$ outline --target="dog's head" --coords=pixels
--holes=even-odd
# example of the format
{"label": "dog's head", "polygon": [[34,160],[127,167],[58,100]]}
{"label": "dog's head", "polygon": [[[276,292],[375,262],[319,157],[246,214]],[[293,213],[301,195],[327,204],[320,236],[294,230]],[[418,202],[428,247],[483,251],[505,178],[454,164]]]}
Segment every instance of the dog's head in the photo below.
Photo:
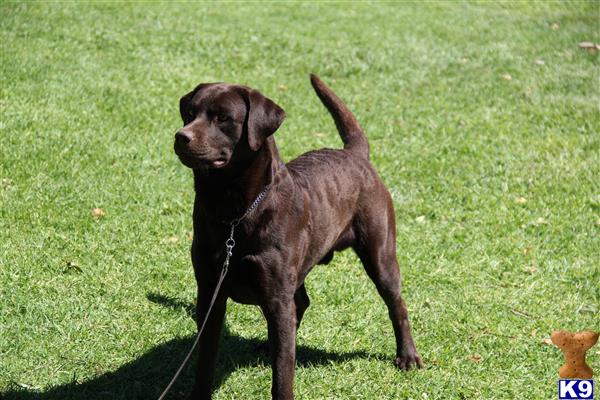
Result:
{"label": "dog's head", "polygon": [[206,83],[200,85],[180,99],[180,111],[184,126],[176,133],[174,148],[182,163],[191,169],[214,169],[225,168],[241,157],[248,157],[259,150],[266,139],[278,129],[286,116],[283,109],[257,91],[244,86],[221,83]]}

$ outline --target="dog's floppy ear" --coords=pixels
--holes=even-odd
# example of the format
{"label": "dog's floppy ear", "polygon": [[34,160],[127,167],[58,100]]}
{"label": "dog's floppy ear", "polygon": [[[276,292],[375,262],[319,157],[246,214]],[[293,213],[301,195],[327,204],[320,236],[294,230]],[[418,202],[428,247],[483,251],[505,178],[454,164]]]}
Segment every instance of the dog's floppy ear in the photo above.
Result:
{"label": "dog's floppy ear", "polygon": [[262,145],[265,139],[274,133],[280,126],[285,118],[285,112],[282,108],[259,92],[252,89],[248,91],[248,107],[247,126],[248,142],[249,146],[253,151],[257,151]]}
{"label": "dog's floppy ear", "polygon": [[192,99],[196,93],[212,84],[208,83],[203,83],[195,87],[192,91],[181,97],[179,104],[180,110],[180,115],[185,125],[191,120],[192,116],[189,111],[189,104]]}

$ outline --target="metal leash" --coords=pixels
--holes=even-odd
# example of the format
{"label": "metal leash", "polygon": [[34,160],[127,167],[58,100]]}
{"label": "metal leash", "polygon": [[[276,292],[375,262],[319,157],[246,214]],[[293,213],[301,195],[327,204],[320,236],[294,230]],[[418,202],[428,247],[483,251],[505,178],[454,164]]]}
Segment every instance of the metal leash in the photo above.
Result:
{"label": "metal leash", "polygon": [[228,222],[231,228],[229,238],[225,241],[226,253],[220,276],[218,280],[210,303],[203,321],[191,348],[173,377],[158,399],[159,400],[163,400],[166,395],[181,373],[183,369],[189,360],[198,343],[213,306],[215,302],[222,283],[228,271],[230,259],[233,253],[232,252],[235,245],[234,234],[235,227],[253,211],[260,203],[272,185],[268,185],[263,190],[256,198],[252,204],[248,208],[244,214],[240,217]]}

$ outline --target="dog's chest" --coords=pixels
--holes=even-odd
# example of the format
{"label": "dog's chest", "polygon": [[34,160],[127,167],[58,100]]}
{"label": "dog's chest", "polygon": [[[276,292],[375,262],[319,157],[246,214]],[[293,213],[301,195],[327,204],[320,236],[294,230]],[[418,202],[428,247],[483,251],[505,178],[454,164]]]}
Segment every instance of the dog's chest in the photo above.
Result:
{"label": "dog's chest", "polygon": [[[266,278],[265,263],[261,262],[263,258],[255,255],[261,251],[251,246],[251,241],[246,237],[236,236],[236,244],[232,249],[232,253],[227,270],[227,274],[223,286],[223,290],[226,295],[238,303],[247,304],[259,304],[266,284]],[[224,265],[226,250],[224,242],[222,247],[212,249],[206,253],[204,259],[209,258],[210,262],[198,265],[197,267],[207,269],[208,275],[213,276],[215,279],[221,272]]]}
{"label": "dog's chest", "polygon": [[253,263],[241,262],[238,259],[236,263],[235,260],[230,267],[226,281],[226,285],[227,295],[236,302],[244,304],[250,304],[259,305],[264,290],[265,280],[263,274],[259,266]]}

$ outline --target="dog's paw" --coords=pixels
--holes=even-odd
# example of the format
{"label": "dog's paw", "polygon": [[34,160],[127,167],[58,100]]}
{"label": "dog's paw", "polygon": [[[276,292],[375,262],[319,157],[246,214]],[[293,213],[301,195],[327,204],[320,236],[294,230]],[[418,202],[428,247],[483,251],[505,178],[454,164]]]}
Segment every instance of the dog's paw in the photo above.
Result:
{"label": "dog's paw", "polygon": [[413,368],[423,368],[423,363],[419,354],[415,351],[405,355],[400,355],[396,357],[395,362],[396,367],[400,369],[405,371],[409,370]]}

